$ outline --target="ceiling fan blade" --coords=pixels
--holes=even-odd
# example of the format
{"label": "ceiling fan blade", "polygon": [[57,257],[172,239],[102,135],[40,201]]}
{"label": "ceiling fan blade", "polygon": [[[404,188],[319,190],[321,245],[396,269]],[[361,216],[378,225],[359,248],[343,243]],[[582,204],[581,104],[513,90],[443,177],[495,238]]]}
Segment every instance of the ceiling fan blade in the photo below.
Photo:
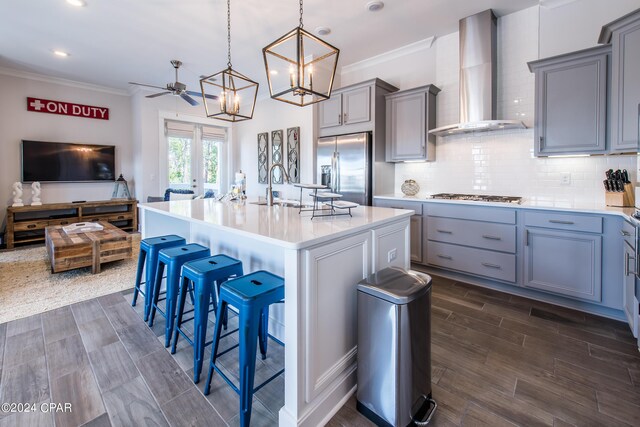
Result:
{"label": "ceiling fan blade", "polygon": [[150,95],[147,95],[146,98],[153,98],[161,96],[168,94],[171,94],[171,92],[167,91],[163,92],[162,92]]}
{"label": "ceiling fan blade", "polygon": [[200,104],[194,99],[185,93],[183,93],[179,96],[193,106],[196,106]]}
{"label": "ceiling fan blade", "polygon": [[[202,93],[193,91],[185,91],[187,94],[198,97],[202,97]],[[211,95],[208,94],[204,96],[208,99],[217,100],[219,96]]]}
{"label": "ceiling fan blade", "polygon": [[141,86],[142,86],[159,89],[164,90],[166,90],[166,87],[163,87],[151,85],[138,83],[132,82],[127,82],[130,84]]}

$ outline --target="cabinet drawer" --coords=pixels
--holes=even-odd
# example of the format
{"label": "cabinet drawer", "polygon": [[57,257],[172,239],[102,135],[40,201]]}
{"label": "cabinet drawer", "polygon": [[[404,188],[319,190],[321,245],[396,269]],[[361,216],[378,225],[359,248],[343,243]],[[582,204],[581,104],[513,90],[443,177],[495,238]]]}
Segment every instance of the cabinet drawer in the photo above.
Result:
{"label": "cabinet drawer", "polygon": [[104,214],[83,216],[83,222],[90,222],[105,221],[110,222],[130,220],[133,219],[133,214],[130,212],[122,212],[120,213]]}
{"label": "cabinet drawer", "polygon": [[30,221],[22,221],[14,223],[14,231],[21,231],[42,230],[49,225],[49,220],[32,220]]}
{"label": "cabinet drawer", "polygon": [[80,221],[78,217],[71,217],[69,218],[62,218],[49,220],[48,223],[49,226],[60,225],[65,225],[72,224]]}
{"label": "cabinet drawer", "polygon": [[628,245],[634,250],[636,246],[636,229],[634,225],[626,221],[622,221],[622,226],[620,232],[623,238]]}
{"label": "cabinet drawer", "polygon": [[467,219],[472,220],[512,224],[516,224],[516,213],[515,209],[507,208],[499,208],[475,206],[470,206],[459,204],[430,203],[427,208],[428,215],[449,218]]}
{"label": "cabinet drawer", "polygon": [[383,199],[375,199],[374,206],[381,207],[412,210],[415,212],[415,215],[423,215],[423,207],[422,203],[418,202],[406,201],[402,201]]}
{"label": "cabinet drawer", "polygon": [[459,246],[443,243],[428,241],[427,246],[427,261],[429,265],[447,268],[464,272],[475,275],[493,278],[504,281],[511,282],[516,282],[516,259],[515,255]]}
{"label": "cabinet drawer", "polygon": [[487,223],[429,216],[427,219],[427,236],[429,240],[444,242],[476,247],[486,249],[512,253],[516,253],[516,229],[515,225]]}
{"label": "cabinet drawer", "polygon": [[602,217],[576,214],[567,214],[543,212],[525,212],[524,222],[526,226],[540,227],[573,231],[579,231],[595,233],[602,233],[603,225],[603,221]]}

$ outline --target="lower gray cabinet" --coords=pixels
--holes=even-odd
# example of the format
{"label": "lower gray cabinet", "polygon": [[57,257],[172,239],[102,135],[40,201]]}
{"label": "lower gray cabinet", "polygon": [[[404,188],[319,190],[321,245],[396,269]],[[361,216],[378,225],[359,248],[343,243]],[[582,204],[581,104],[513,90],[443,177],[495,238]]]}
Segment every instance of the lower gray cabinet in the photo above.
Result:
{"label": "lower gray cabinet", "polygon": [[423,263],[423,206],[421,202],[411,201],[384,199],[375,198],[373,204],[378,207],[384,207],[388,208],[413,210],[415,213],[410,219],[410,256],[411,262]]}
{"label": "lower gray cabinet", "polygon": [[525,242],[524,259],[525,269],[523,283],[525,287],[536,289],[580,299],[598,302],[602,301],[602,236],[598,235],[575,232],[539,229],[528,226],[525,230]]}
{"label": "lower gray cabinet", "polygon": [[432,241],[427,241],[427,263],[432,266],[454,270],[456,270],[476,276],[481,276],[508,282],[516,282],[516,256],[511,254]]}
{"label": "lower gray cabinet", "polygon": [[423,217],[418,215],[413,215],[410,220],[410,258],[412,262],[422,263],[422,246],[423,242],[422,241],[423,236],[422,234],[423,226],[422,228]]}
{"label": "lower gray cabinet", "polygon": [[635,261],[636,254],[634,249],[627,243],[623,241],[624,251],[624,261],[623,292],[623,309],[632,332],[635,337],[638,337],[639,307],[635,294],[635,270],[637,265]]}

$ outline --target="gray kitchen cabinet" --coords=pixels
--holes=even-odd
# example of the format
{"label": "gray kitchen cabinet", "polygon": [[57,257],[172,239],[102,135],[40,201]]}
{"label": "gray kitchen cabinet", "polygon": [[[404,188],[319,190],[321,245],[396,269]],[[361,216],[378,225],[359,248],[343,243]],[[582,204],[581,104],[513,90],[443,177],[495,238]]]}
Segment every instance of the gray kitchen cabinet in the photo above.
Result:
{"label": "gray kitchen cabinet", "polygon": [[387,146],[385,159],[389,162],[398,162],[410,160],[420,160],[431,161],[435,160],[435,136],[428,133],[436,125],[436,96],[441,90],[432,84],[421,87],[397,92],[386,95],[386,140]]}
{"label": "gray kitchen cabinet", "polygon": [[413,215],[410,220],[410,257],[412,262],[422,263],[422,240],[423,226],[422,228],[423,219],[421,216]]}
{"label": "gray kitchen cabinet", "polygon": [[[472,204],[406,197],[374,196],[374,206],[413,209],[416,213],[411,222],[411,263],[421,264],[425,272],[464,282],[622,320],[628,319],[633,330],[640,329],[638,280],[633,277],[639,261],[634,259],[636,242],[634,225],[615,214],[598,214],[569,210],[534,209],[522,206]],[[631,248],[625,256],[625,245]]]}
{"label": "gray kitchen cabinet", "polygon": [[342,125],[342,98],[341,94],[335,94],[327,100],[321,102],[319,106],[319,128],[328,128]]}
{"label": "gray kitchen cabinet", "polygon": [[530,288],[596,302],[601,302],[602,284],[602,236],[595,234],[582,233],[530,227],[525,227],[525,238],[524,261],[525,266],[524,279],[524,286]]}
{"label": "gray kitchen cabinet", "polygon": [[640,9],[639,9],[604,26],[600,34],[599,43],[610,43],[612,48],[612,69],[610,114],[611,118],[610,132],[611,152],[636,152],[638,144],[638,107],[640,103]]}
{"label": "gray kitchen cabinet", "polygon": [[345,125],[365,122],[369,122],[371,119],[371,103],[370,99],[371,93],[371,88],[367,86],[346,91],[342,93],[343,105],[343,122]]}
{"label": "gray kitchen cabinet", "polygon": [[322,129],[357,124],[371,121],[371,85],[346,89],[341,89],[334,91],[330,99],[319,103],[319,127]]}
{"label": "gray kitchen cabinet", "polygon": [[428,205],[426,221],[426,263],[430,266],[458,271],[484,278],[489,278],[511,283],[517,282],[516,241],[516,213],[514,209],[434,203]]}
{"label": "gray kitchen cabinet", "polygon": [[605,45],[527,63],[530,70],[535,73],[535,105],[534,146],[536,156],[575,154],[597,154],[606,153],[608,149],[607,142],[608,138],[607,127],[609,66],[611,46]]}
{"label": "gray kitchen cabinet", "polygon": [[401,209],[413,210],[415,213],[410,219],[410,258],[412,262],[423,263],[423,218],[422,214],[423,210],[423,206],[421,203],[412,201],[401,201],[386,199],[374,199],[374,206]]}
{"label": "gray kitchen cabinet", "polygon": [[635,249],[628,245],[628,243],[624,242],[624,260],[623,305],[624,312],[634,337],[638,337],[639,305],[635,295],[635,269],[637,268]]}
{"label": "gray kitchen cabinet", "polygon": [[634,225],[624,220],[620,232],[622,236],[623,258],[623,278],[622,282],[623,290],[623,308],[627,321],[634,336],[638,338],[638,331],[640,319],[639,306],[635,291],[636,279],[636,275],[638,267],[638,261],[636,258],[636,230]]}

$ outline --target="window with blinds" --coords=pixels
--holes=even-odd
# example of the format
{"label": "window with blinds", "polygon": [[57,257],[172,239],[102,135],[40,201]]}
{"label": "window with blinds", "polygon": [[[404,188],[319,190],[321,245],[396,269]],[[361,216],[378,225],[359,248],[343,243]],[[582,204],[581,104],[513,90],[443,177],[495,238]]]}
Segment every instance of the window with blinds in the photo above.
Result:
{"label": "window with blinds", "polygon": [[220,155],[221,149],[226,140],[226,129],[219,127],[179,121],[165,120],[165,135],[167,139],[167,171],[168,187],[178,189],[194,191],[194,194],[209,196],[219,191],[221,168],[225,166],[220,161]]}

